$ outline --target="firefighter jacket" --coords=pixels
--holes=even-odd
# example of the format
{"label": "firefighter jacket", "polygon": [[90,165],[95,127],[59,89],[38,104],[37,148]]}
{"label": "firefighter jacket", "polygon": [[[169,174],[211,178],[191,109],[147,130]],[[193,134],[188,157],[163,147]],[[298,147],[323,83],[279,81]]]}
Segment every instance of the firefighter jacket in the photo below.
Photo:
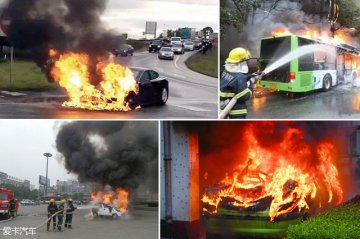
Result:
{"label": "firefighter jacket", "polygon": [[51,203],[48,205],[47,212],[48,210],[48,214],[55,214],[58,210],[58,208],[56,204],[55,203]]}
{"label": "firefighter jacket", "polygon": [[63,216],[65,204],[61,203],[58,208],[59,213],[57,214],[61,216],[62,214]]}
{"label": "firefighter jacket", "polygon": [[12,212],[16,210],[16,203],[14,199],[12,199],[9,201],[10,211],[12,211]]}
{"label": "firefighter jacket", "polygon": [[[237,102],[233,108],[229,113],[229,118],[239,118],[247,116],[247,110],[246,101],[252,97],[252,93],[254,88],[252,81],[250,81],[251,76],[241,73],[235,73],[229,72],[225,70],[221,75],[220,86],[220,101],[224,102],[225,101],[230,101],[233,97],[237,97]],[[248,81],[250,83],[248,86]]]}
{"label": "firefighter jacket", "polygon": [[71,215],[76,208],[74,207],[73,203],[68,203],[67,206],[66,214]]}

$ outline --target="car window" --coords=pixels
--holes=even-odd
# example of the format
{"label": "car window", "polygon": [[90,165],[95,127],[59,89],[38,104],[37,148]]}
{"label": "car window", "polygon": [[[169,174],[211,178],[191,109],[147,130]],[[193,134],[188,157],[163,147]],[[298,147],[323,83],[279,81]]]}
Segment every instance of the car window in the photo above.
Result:
{"label": "car window", "polygon": [[150,75],[150,80],[154,80],[158,78],[159,76],[159,74],[157,72],[153,71],[149,71]]}
{"label": "car window", "polygon": [[149,71],[144,71],[142,75],[141,74],[140,83],[145,83],[150,81],[150,78]]}

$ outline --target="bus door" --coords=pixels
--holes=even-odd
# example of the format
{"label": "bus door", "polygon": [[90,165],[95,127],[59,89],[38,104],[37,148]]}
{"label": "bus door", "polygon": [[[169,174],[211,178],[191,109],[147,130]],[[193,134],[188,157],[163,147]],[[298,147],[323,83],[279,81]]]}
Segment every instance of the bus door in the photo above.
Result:
{"label": "bus door", "polygon": [[344,55],[345,63],[344,61],[345,69],[344,76],[345,82],[349,82],[353,80],[353,74],[352,65],[353,67],[352,60],[352,55],[345,53]]}
{"label": "bus door", "polygon": [[344,54],[339,52],[337,54],[336,62],[336,66],[337,74],[339,81],[344,81],[345,68],[345,64],[343,63],[345,63]]}

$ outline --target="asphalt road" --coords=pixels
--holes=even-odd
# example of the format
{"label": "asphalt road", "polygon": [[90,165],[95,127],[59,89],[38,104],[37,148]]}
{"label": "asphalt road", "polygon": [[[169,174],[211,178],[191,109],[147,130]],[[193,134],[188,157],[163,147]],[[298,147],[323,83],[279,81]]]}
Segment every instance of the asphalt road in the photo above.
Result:
{"label": "asphalt road", "polygon": [[46,225],[36,230],[36,235],[32,236],[23,234],[15,236],[13,232],[11,236],[4,236],[2,229],[5,227],[9,227],[13,228],[18,227],[37,227],[42,224],[47,220],[46,211],[46,205],[42,205],[38,206],[21,206],[19,216],[10,221],[0,221],[0,238],[18,238],[51,239],[62,239],[66,238],[87,239],[123,239],[145,239],[158,238],[158,210],[135,210],[126,218],[115,220],[108,218],[98,218],[92,219],[89,216],[90,208],[79,208],[74,213],[72,229],[66,229],[62,231],[46,231]]}
{"label": "asphalt road", "polygon": [[126,119],[152,119],[203,118],[217,118],[218,80],[192,71],[187,68],[185,64],[186,59],[196,52],[187,52],[183,55],[176,55],[174,61],[164,60],[159,60],[156,53],[141,52],[128,57],[121,57],[117,58],[119,62],[129,66],[148,68],[154,69],[169,80],[169,100],[165,106],[157,106],[147,107],[129,112],[93,111],[65,108],[60,105],[66,99],[66,95],[63,91],[49,92],[19,92],[24,94],[11,94],[7,92],[0,92],[0,118],[49,118],[64,119],[68,118],[75,119],[101,119],[112,118],[117,119],[121,118]]}
{"label": "asphalt road", "polygon": [[350,84],[343,84],[332,88],[327,92],[320,91],[309,93],[300,97],[289,98],[286,94],[280,94],[278,93],[254,98],[248,102],[248,119],[360,119],[360,88],[353,86]]}

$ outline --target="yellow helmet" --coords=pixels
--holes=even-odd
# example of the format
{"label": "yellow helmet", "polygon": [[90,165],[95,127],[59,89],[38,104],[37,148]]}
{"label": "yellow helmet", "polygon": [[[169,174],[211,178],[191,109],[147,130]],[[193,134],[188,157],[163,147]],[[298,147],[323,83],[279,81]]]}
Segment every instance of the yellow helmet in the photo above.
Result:
{"label": "yellow helmet", "polygon": [[251,55],[249,51],[243,48],[234,48],[234,49],[230,51],[228,58],[227,57],[226,62],[231,63],[238,63],[240,62],[251,58]]}
{"label": "yellow helmet", "polygon": [[64,199],[62,199],[61,202],[63,204],[67,201]]}
{"label": "yellow helmet", "polygon": [[71,202],[74,200],[71,198],[69,198],[68,201]]}
{"label": "yellow helmet", "polygon": [[50,202],[51,203],[55,203],[55,199],[50,199],[49,203]]}

